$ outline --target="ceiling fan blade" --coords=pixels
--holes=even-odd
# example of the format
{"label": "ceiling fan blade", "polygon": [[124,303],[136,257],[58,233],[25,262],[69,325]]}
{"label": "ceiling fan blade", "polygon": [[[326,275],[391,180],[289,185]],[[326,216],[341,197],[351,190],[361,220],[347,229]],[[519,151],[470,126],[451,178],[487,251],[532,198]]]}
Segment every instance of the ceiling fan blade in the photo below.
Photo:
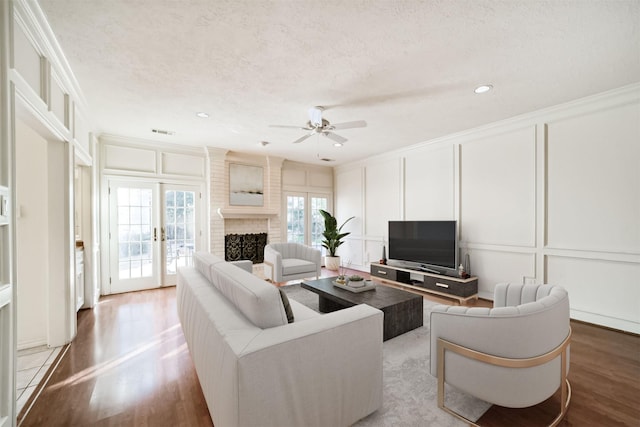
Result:
{"label": "ceiling fan blade", "polygon": [[307,139],[313,135],[313,133],[308,133],[310,134],[305,135],[298,139],[292,142],[295,144],[302,142]]}
{"label": "ceiling fan blade", "polygon": [[308,112],[310,120],[311,125],[314,126],[321,126],[322,124],[322,114],[323,108],[321,107],[316,106],[309,109]]}
{"label": "ceiling fan blade", "polygon": [[323,132],[323,135],[332,140],[339,143],[343,143],[349,140],[341,136],[331,132]]}
{"label": "ceiling fan blade", "polygon": [[269,125],[269,127],[280,128],[287,128],[301,130],[299,129],[306,130],[312,130],[311,128],[307,127],[296,126],[282,125]]}
{"label": "ceiling fan blade", "polygon": [[356,121],[340,123],[336,124],[331,124],[332,128],[338,130],[355,128],[359,128],[366,127],[367,125],[366,121],[362,120],[358,121]]}

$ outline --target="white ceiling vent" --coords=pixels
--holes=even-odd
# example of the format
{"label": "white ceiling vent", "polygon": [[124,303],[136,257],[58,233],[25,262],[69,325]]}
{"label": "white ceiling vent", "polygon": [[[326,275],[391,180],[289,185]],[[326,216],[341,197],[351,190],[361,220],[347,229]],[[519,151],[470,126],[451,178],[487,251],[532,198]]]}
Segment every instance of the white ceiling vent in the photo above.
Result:
{"label": "white ceiling vent", "polygon": [[175,132],[173,131],[157,129],[152,129],[152,132],[163,135],[167,135],[170,136],[175,134]]}

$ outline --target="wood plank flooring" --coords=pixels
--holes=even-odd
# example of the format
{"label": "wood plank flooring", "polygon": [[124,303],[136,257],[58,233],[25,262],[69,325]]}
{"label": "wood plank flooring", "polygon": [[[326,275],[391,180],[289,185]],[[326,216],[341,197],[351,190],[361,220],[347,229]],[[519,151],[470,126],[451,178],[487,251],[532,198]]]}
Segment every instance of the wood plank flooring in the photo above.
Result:
{"label": "wood plank flooring", "polygon": [[176,312],[175,287],[102,297],[95,310],[81,310],[79,314],[77,338],[72,342],[65,356],[31,409],[21,422],[22,426],[213,426],[189,353]]}
{"label": "wood plank flooring", "polygon": [[[31,409],[21,421],[21,426],[211,426],[212,422],[178,321],[175,304],[175,287],[102,297],[95,310],[82,310],[79,315],[78,335]],[[568,413],[561,426],[640,426],[640,337],[572,321],[571,368],[569,376],[573,389],[573,396]],[[511,410],[494,406],[479,421],[483,426],[541,426],[550,421],[557,410],[557,396],[548,401],[529,409]],[[424,296],[429,300],[452,304],[453,300]],[[477,305],[490,306],[491,302],[480,300]],[[323,269],[323,276],[336,275]]]}

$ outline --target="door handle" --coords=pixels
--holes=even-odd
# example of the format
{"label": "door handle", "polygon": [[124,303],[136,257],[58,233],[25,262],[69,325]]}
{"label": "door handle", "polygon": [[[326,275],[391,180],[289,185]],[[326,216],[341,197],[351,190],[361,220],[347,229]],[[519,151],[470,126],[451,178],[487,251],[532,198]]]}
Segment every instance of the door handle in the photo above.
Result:
{"label": "door handle", "polygon": [[156,241],[157,241],[157,227],[154,227],[153,236],[153,240]]}
{"label": "door handle", "polygon": [[165,228],[163,227],[161,227],[161,241],[165,241]]}

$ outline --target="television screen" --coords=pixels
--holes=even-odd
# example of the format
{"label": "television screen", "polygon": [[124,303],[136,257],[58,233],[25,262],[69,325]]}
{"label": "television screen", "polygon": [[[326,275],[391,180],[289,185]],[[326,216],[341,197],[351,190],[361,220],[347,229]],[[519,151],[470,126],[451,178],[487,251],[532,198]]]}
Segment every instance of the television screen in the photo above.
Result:
{"label": "television screen", "polygon": [[456,269],[457,238],[456,233],[456,221],[389,221],[389,259],[412,262],[432,266],[444,267],[451,269]]}

